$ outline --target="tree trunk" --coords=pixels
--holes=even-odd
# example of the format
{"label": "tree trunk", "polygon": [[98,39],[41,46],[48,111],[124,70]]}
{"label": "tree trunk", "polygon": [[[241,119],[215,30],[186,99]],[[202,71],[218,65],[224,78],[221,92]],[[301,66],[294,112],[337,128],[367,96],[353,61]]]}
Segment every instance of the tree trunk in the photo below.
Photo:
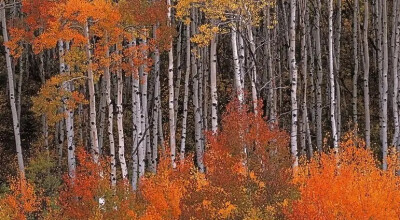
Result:
{"label": "tree trunk", "polygon": [[392,45],[393,43],[392,52],[392,65],[393,83],[392,104],[392,108],[394,120],[394,131],[392,143],[392,146],[398,146],[399,144],[399,134],[400,130],[398,104],[398,96],[399,84],[398,86],[399,80],[399,76],[397,71],[398,67],[398,58],[400,43],[400,39],[399,8],[399,2],[395,0],[394,4],[395,4],[393,12],[392,36]]}
{"label": "tree trunk", "polygon": [[217,113],[218,105],[217,84],[217,79],[216,75],[217,69],[217,36],[214,36],[211,41],[210,54],[210,78],[211,98],[211,116],[212,132],[215,134],[217,132],[218,126],[218,111]]}
{"label": "tree trunk", "polygon": [[[117,73],[117,100],[116,104],[117,116],[118,140],[118,147],[119,161],[120,163],[122,176],[123,180],[127,180],[128,176],[127,163],[126,165],[125,154],[125,143],[124,139],[123,120],[123,108],[122,104],[123,94],[123,81],[122,70],[118,68]],[[118,44],[116,53],[119,53]]]}
{"label": "tree trunk", "polygon": [[87,67],[88,80],[89,100],[90,121],[90,125],[91,151],[94,162],[97,163],[99,162],[99,151],[98,140],[96,114],[96,105],[94,85],[94,80],[92,66],[92,60],[91,45],[89,33],[89,24],[88,20],[85,24],[84,28],[84,32],[86,40],[86,49],[85,47],[88,64]]}
{"label": "tree trunk", "polygon": [[370,122],[370,108],[369,87],[369,70],[370,64],[369,55],[368,34],[369,12],[369,4],[367,0],[365,0],[364,7],[364,30],[363,35],[364,65],[363,70],[364,68],[363,83],[364,103],[365,109],[364,107],[365,121],[365,129],[364,127],[365,132],[366,148],[370,148],[371,144],[371,140],[370,129],[371,129]]}
{"label": "tree trunk", "polygon": [[332,130],[333,145],[335,154],[338,156],[338,136],[336,126],[337,126],[336,115],[336,109],[337,111],[336,104],[335,84],[334,71],[334,59],[333,54],[334,50],[333,46],[333,0],[329,0],[329,9],[328,7],[329,13],[329,44],[328,42],[329,50],[329,62],[330,84],[330,99],[331,103],[330,110],[330,114]]}
{"label": "tree trunk", "polygon": [[183,161],[185,156],[186,135],[187,131],[187,120],[188,110],[189,90],[189,82],[191,63],[191,53],[190,32],[190,27],[188,24],[186,27],[186,69],[185,73],[184,92],[183,108],[182,125],[181,143],[180,152],[180,160]]}
{"label": "tree trunk", "polygon": [[321,28],[320,22],[321,12],[321,2],[318,0],[316,0],[317,7],[316,12],[315,22],[316,22],[316,45],[317,67],[317,72],[316,93],[316,136],[317,148],[320,154],[321,152],[322,154],[322,83],[323,79],[322,64],[321,38],[320,28]]}
{"label": "tree trunk", "polygon": [[[176,163],[175,159],[176,155],[176,138],[175,123],[174,102],[174,65],[173,60],[174,62],[173,49],[173,43],[171,40],[170,44],[170,48],[168,52],[169,63],[168,66],[168,77],[169,103],[168,108],[169,106],[169,119],[170,139],[171,159],[171,163],[173,168],[176,168]],[[168,18],[169,26],[173,25],[172,24],[172,16],[171,12],[172,8],[171,1],[167,0],[168,10]]]}
{"label": "tree trunk", "polygon": [[[5,53],[7,69],[8,80],[9,92],[10,103],[11,107],[13,123],[14,135],[15,140],[16,148],[18,163],[19,172],[22,178],[25,178],[24,162],[23,159],[21,143],[20,132],[20,123],[18,119],[17,111],[15,101],[14,77],[12,70],[12,64],[10,52],[9,47],[5,46]],[[5,45],[9,42],[8,37],[5,7],[4,1],[1,1],[0,4],[1,15],[2,27],[3,41]]]}
{"label": "tree trunk", "polygon": [[293,166],[295,169],[298,165],[298,161],[297,130],[298,112],[297,93],[297,80],[298,76],[297,75],[296,52],[295,53],[296,47],[296,26],[295,28],[296,22],[296,0],[291,0],[290,9],[290,28],[289,35],[290,41],[289,58],[290,62],[291,82],[291,152],[293,159]]}
{"label": "tree trunk", "polygon": [[[193,100],[195,119],[194,123],[195,131],[195,140],[196,160],[198,168],[201,173],[204,173],[205,169],[204,168],[203,157],[202,134],[201,130],[202,128],[202,122],[200,113],[199,92],[198,68],[197,63],[197,57],[193,49],[191,55],[191,69],[193,81]],[[196,34],[196,32],[197,26],[195,22],[191,22],[191,30],[192,34]],[[192,15],[194,19],[191,20],[196,21],[197,16],[195,15],[197,14],[195,10],[194,9]]]}
{"label": "tree trunk", "polygon": [[235,26],[235,24],[232,28],[231,35],[231,39],[232,49],[234,64],[234,78],[236,87],[236,91],[238,99],[240,103],[243,103],[244,99],[244,84],[241,73],[240,66],[238,51],[237,42],[237,30]]}
{"label": "tree trunk", "polygon": [[388,118],[387,114],[388,106],[388,47],[387,12],[387,0],[382,0],[382,21],[383,25],[382,27],[383,37],[382,41],[383,45],[383,61],[382,84],[382,138],[382,150],[383,156],[382,165],[383,170],[387,170],[387,159],[388,149],[387,126]]}
{"label": "tree trunk", "polygon": [[358,112],[357,108],[358,100],[358,95],[357,91],[358,83],[357,84],[358,78],[359,65],[358,46],[358,21],[359,5],[358,0],[354,0],[353,24],[353,45],[354,63],[353,84],[352,102],[353,108],[353,121],[355,128],[355,133],[356,131],[357,133],[358,121]]}

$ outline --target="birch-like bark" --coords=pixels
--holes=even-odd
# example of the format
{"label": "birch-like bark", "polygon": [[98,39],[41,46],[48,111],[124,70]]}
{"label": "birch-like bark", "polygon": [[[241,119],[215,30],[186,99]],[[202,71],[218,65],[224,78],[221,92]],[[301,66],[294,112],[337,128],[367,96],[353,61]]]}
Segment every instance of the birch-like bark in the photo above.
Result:
{"label": "birch-like bark", "polygon": [[[316,98],[315,96],[316,94],[314,78],[315,70],[315,64],[314,45],[313,43],[315,39],[313,39],[314,35],[313,34],[312,27],[310,24],[310,9],[308,9],[306,15],[306,23],[307,33],[309,33],[307,40],[307,46],[309,54],[310,60],[310,66],[309,64],[310,69],[308,72],[309,76],[311,93],[311,102],[310,106],[311,112],[311,119],[308,121],[306,131],[307,129],[308,145],[308,158],[312,158],[314,154],[314,150],[312,141],[311,132],[311,128],[314,128],[316,119],[315,115],[316,109],[315,110],[316,104]],[[310,121],[312,125],[311,127],[310,125]]]}
{"label": "birch-like bark", "polygon": [[338,136],[337,132],[336,109],[337,111],[336,104],[335,84],[334,71],[334,59],[333,54],[334,50],[333,46],[333,0],[329,0],[329,9],[328,7],[329,13],[329,19],[328,17],[329,23],[329,41],[328,45],[329,49],[329,60],[330,92],[330,114],[332,130],[333,145],[335,154],[338,156]]}
{"label": "birch-like bark", "polygon": [[[107,106],[108,108],[108,114],[107,118],[108,122],[107,130],[109,143],[110,153],[110,178],[112,187],[115,187],[116,185],[117,176],[116,171],[116,165],[115,144],[113,130],[113,123],[114,109],[113,104],[111,100],[111,82],[110,69],[109,65],[106,65],[104,69],[105,92],[106,107]],[[110,54],[109,49],[107,46],[105,50],[106,54],[106,59],[110,59]]]}
{"label": "birch-like bark", "polygon": [[17,100],[17,110],[18,120],[21,121],[21,101],[22,91],[23,75],[24,71],[23,62],[23,53],[19,59],[19,71],[18,84],[17,91],[18,95]]}
{"label": "birch-like bark", "polygon": [[[67,133],[67,152],[68,172],[71,179],[75,179],[76,163],[75,153],[74,132],[74,113],[73,109],[69,108],[66,102],[65,97],[63,100],[63,111],[66,115],[65,120],[65,125]],[[64,44],[63,40],[59,40],[58,42],[59,64],[59,68],[60,74],[69,74],[69,70],[66,65],[64,59]],[[61,150],[63,148],[64,130],[63,128],[64,124],[64,119],[59,124],[60,126],[59,131],[61,135],[59,137],[62,141],[59,142]],[[64,82],[62,86],[65,91],[69,92],[73,92],[73,82]],[[65,43],[68,45],[68,42]],[[61,153],[62,156],[62,150]]]}
{"label": "birch-like bark", "polygon": [[[147,164],[145,165],[148,167],[151,160],[152,155],[151,157],[150,134],[149,116],[148,103],[148,79],[147,64],[143,64],[140,68],[140,83],[141,99],[142,113],[144,116],[144,118],[142,118],[142,130],[144,134],[144,138],[143,143],[145,147],[145,155]],[[147,47],[147,39],[145,36],[142,40],[142,44]],[[146,58],[148,57],[147,51],[143,51],[143,57]]]}
{"label": "birch-like bark", "polygon": [[90,122],[90,125],[91,151],[94,162],[97,163],[99,162],[99,151],[98,140],[96,114],[96,105],[94,85],[94,80],[92,66],[92,58],[91,45],[89,31],[89,21],[86,21],[84,28],[84,34],[87,42],[85,47],[88,65],[87,66],[88,81],[89,99]]}
{"label": "birch-like bark", "polygon": [[365,109],[364,107],[365,121],[365,129],[364,127],[365,132],[366,148],[370,148],[371,144],[370,125],[370,108],[369,87],[369,69],[370,65],[369,54],[368,35],[369,15],[369,4],[367,0],[365,0],[364,7],[364,19],[363,44],[364,56],[364,60],[363,65],[364,63],[363,71],[364,69],[363,82],[364,103]]}
{"label": "birch-like bark", "polygon": [[[159,125],[158,127],[159,119],[159,112],[161,111],[160,104],[160,83],[159,68],[158,66],[158,71],[155,71],[155,85],[154,92],[155,90],[154,97],[155,101],[153,109],[153,119],[152,117],[153,123],[152,127],[153,133],[153,137],[152,154],[152,158],[151,162],[150,167],[151,172],[156,173],[157,164],[158,152],[158,143],[159,133],[158,135],[159,129]],[[159,59],[155,59],[155,62],[159,62]]]}
{"label": "birch-like bark", "polygon": [[212,131],[215,135],[216,134],[218,127],[218,117],[217,113],[218,105],[217,84],[217,79],[216,75],[217,69],[217,37],[216,35],[212,38],[211,42],[210,51],[210,78],[211,98],[211,117]]}
{"label": "birch-like bark", "polygon": [[174,108],[175,116],[174,114],[175,122],[175,128],[176,130],[178,118],[177,113],[178,115],[179,102],[178,102],[180,95],[180,90],[182,75],[182,63],[181,59],[182,53],[182,29],[183,25],[182,22],[179,22],[179,29],[178,27],[179,33],[177,42],[176,53],[176,64],[177,74],[175,86],[174,91]]}
{"label": "birch-like bark", "polygon": [[397,147],[399,144],[399,133],[400,127],[399,122],[398,99],[398,95],[399,85],[398,87],[399,80],[399,76],[397,71],[398,67],[398,57],[400,45],[400,25],[399,20],[400,22],[399,15],[399,2],[395,0],[394,4],[395,4],[393,12],[392,35],[392,66],[393,84],[392,103],[392,107],[394,123],[394,132],[393,136],[392,145]]}
{"label": "birch-like bark", "polygon": [[[20,123],[18,119],[17,111],[15,101],[14,76],[12,70],[12,63],[11,59],[10,50],[7,46],[5,46],[5,52],[7,71],[9,91],[9,95],[12,114],[14,135],[15,140],[19,171],[22,178],[25,178],[25,173],[23,157],[21,144],[20,131]],[[3,41],[5,45],[7,44],[9,40],[8,37],[6,15],[5,9],[5,5],[4,0],[0,2],[1,17],[2,27]]]}
{"label": "birch-like bark", "polygon": [[[160,104],[160,70],[160,54],[158,48],[156,48],[153,55],[154,65],[154,101],[152,119],[152,131],[153,135],[152,150],[152,156],[150,166],[150,171],[154,173],[156,173],[157,164],[158,152],[158,143],[159,133],[158,135],[159,129],[158,123],[159,121],[159,112],[161,111]],[[157,27],[154,27],[154,31],[156,28]],[[155,35],[155,31],[154,32],[154,37]]]}
{"label": "birch-like bark", "polygon": [[142,97],[147,97],[147,94],[143,96],[143,87],[146,86],[147,88],[147,82],[145,86],[144,83],[144,65],[141,65],[138,70],[138,89],[139,87],[138,96],[139,94],[138,102],[140,102],[140,108],[137,109],[140,110],[140,117],[138,122],[140,122],[139,126],[141,127],[141,133],[142,131],[141,138],[137,140],[140,144],[139,145],[138,155],[139,161],[139,177],[141,177],[145,172],[146,166],[146,162],[147,150],[146,129],[147,129],[146,125],[147,99],[145,103]]}
{"label": "birch-like bark", "polygon": [[[118,150],[119,160],[121,168],[121,172],[123,180],[127,180],[128,176],[127,163],[126,165],[125,154],[125,143],[124,139],[123,120],[123,108],[122,104],[123,94],[123,82],[122,69],[118,69],[117,72],[117,98],[116,105],[117,117],[118,139]],[[117,44],[117,51],[115,52],[119,53],[118,46]]]}
{"label": "birch-like bark", "polygon": [[333,59],[335,83],[336,101],[336,111],[335,109],[336,117],[336,121],[337,139],[339,142],[341,135],[341,117],[342,119],[341,112],[341,95],[339,79],[340,77],[340,65],[341,45],[342,13],[342,0],[337,0],[337,4],[336,25],[334,35],[333,46],[334,44],[333,51]]}
{"label": "birch-like bark", "polygon": [[189,90],[189,82],[191,63],[191,52],[190,31],[190,26],[186,24],[186,52],[185,50],[186,56],[186,69],[185,73],[184,92],[183,108],[182,125],[181,143],[180,150],[180,160],[183,161],[185,156],[186,137],[187,129],[187,120],[188,110]]}
{"label": "birch-like bark", "polygon": [[99,135],[98,139],[99,143],[99,154],[102,155],[103,153],[104,133],[106,125],[106,112],[107,108],[105,91],[106,89],[106,83],[104,79],[104,74],[103,77],[101,79],[100,87],[101,95],[99,107],[100,111],[99,131]]}
{"label": "birch-like bark", "polygon": [[308,122],[307,99],[307,76],[308,72],[307,68],[308,62],[308,54],[306,40],[306,18],[307,8],[306,1],[304,0],[300,0],[299,5],[299,10],[300,14],[299,19],[300,19],[301,41],[301,63],[303,79],[303,98],[301,106],[302,110],[301,131],[300,136],[301,134],[301,153],[302,155],[306,155],[307,149],[306,149],[307,127]]}
{"label": "birch-like bark", "polygon": [[297,134],[298,113],[297,92],[297,71],[296,56],[295,58],[296,52],[296,4],[297,0],[290,0],[290,24],[289,37],[290,41],[289,58],[290,62],[291,82],[291,152],[293,159],[293,166],[295,169],[298,165],[298,157]]}
{"label": "birch-like bark", "polygon": [[258,110],[257,104],[258,100],[257,95],[257,87],[256,89],[257,77],[256,58],[256,47],[253,34],[252,26],[250,25],[247,26],[247,31],[249,40],[250,48],[250,54],[251,54],[250,58],[251,78],[251,87],[252,95],[253,109],[255,113],[256,115],[257,113],[257,108]]}
{"label": "birch-like bark", "polygon": [[244,99],[244,84],[241,73],[240,69],[240,65],[238,52],[237,39],[237,29],[235,25],[233,25],[231,33],[231,41],[233,57],[234,65],[234,78],[236,87],[236,91],[238,99],[240,103],[243,103]]}
{"label": "birch-like bark", "polygon": [[322,153],[322,83],[323,79],[322,64],[321,38],[321,33],[320,29],[321,27],[320,23],[321,13],[321,2],[318,0],[316,0],[317,7],[316,12],[315,20],[316,24],[316,31],[315,33],[316,37],[315,42],[316,40],[316,45],[317,67],[317,71],[316,94],[316,136],[317,148],[320,153]]}
{"label": "birch-like bark", "polygon": [[[144,117],[143,112],[141,105],[140,88],[139,90],[140,82],[140,77],[138,72],[138,68],[133,64],[133,59],[130,59],[129,62],[133,69],[132,76],[132,113],[133,113],[132,117],[133,129],[133,138],[132,157],[133,163],[132,170],[133,168],[132,181],[132,186],[135,191],[138,185],[138,179],[144,175],[145,169],[145,149],[144,140],[143,125],[142,127]],[[136,45],[135,39],[130,42],[131,47]]]}
{"label": "birch-like bark", "polygon": [[[201,130],[202,126],[202,122],[200,113],[199,92],[198,69],[197,62],[197,58],[195,53],[192,49],[191,58],[191,69],[193,81],[193,100],[195,119],[194,123],[195,129],[195,142],[196,158],[197,166],[200,172],[204,174],[205,168],[204,170],[203,156],[202,135]],[[192,22],[191,25],[191,30],[192,34],[195,34],[196,32],[197,27],[196,22]],[[194,17],[193,21],[196,21],[197,15],[196,17],[196,12],[194,9],[192,15]]]}
{"label": "birch-like bark", "polygon": [[358,108],[357,110],[358,98],[357,88],[358,86],[359,65],[358,46],[358,22],[359,4],[358,0],[354,0],[353,24],[353,46],[354,62],[353,83],[352,99],[353,113],[353,122],[356,129],[355,128],[356,135],[357,137],[358,117]]}
{"label": "birch-like bark", "polygon": [[[170,139],[171,159],[171,163],[173,168],[176,168],[176,163],[175,159],[176,155],[176,138],[175,123],[174,102],[174,76],[173,78],[174,70],[174,62],[173,47],[173,43],[171,40],[170,44],[170,48],[168,52],[168,57],[169,61],[168,66],[168,86],[169,94],[168,98],[169,104],[168,106],[169,110],[169,119]],[[168,22],[170,27],[172,24],[172,14],[171,10],[172,10],[171,0],[167,0],[168,10]]]}
{"label": "birch-like bark", "polygon": [[[203,55],[202,62],[204,63],[203,68],[203,72],[206,74],[203,74],[203,101],[202,106],[203,112],[202,116],[203,124],[203,129],[205,130],[209,130],[209,121],[211,121],[211,112],[209,115],[209,109],[210,111],[212,107],[210,104],[210,98],[211,100],[210,93],[210,77],[211,79],[210,72],[210,62],[211,64],[210,56],[210,52],[209,48],[205,47],[207,48],[203,48],[204,52],[204,57]],[[215,110],[218,110],[218,106],[217,109]]]}
{"label": "birch-like bark", "polygon": [[388,118],[387,114],[388,106],[388,40],[387,9],[387,0],[382,0],[382,21],[383,25],[382,27],[383,35],[382,33],[383,39],[382,38],[383,48],[383,61],[382,84],[382,128],[381,126],[382,132],[382,152],[383,156],[382,165],[383,170],[387,170],[388,140],[387,133],[388,125],[387,127]]}

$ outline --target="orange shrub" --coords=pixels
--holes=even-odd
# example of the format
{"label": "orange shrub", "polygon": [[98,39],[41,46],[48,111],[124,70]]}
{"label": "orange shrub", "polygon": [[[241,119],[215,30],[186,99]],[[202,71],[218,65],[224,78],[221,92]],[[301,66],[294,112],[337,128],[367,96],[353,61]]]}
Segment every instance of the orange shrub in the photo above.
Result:
{"label": "orange shrub", "polygon": [[[286,215],[291,219],[319,219],[323,220],[350,219],[378,219],[387,220],[400,218],[400,179],[394,174],[397,167],[393,162],[388,171],[384,171],[378,168],[371,151],[361,148],[355,147],[350,135],[341,145],[342,151],[339,156],[339,165],[333,152],[329,154],[322,154],[319,158],[313,159],[308,163],[303,166],[300,166],[298,176],[294,179],[300,189],[301,199],[292,203],[291,211]],[[362,146],[362,142],[358,140],[357,143]],[[390,160],[395,161],[394,155]]]}
{"label": "orange shrub", "polygon": [[183,164],[178,164],[177,169],[175,170],[171,168],[171,160],[167,157],[162,157],[157,170],[157,174],[152,174],[149,176],[141,179],[140,185],[141,201],[143,202],[145,209],[140,218],[144,220],[149,219],[155,220],[157,219],[161,220],[166,219],[179,219],[182,213],[181,206],[183,196],[187,193],[186,188],[188,181],[190,167],[189,163]]}
{"label": "orange shrub", "polygon": [[182,219],[242,219],[246,218],[253,219],[257,216],[261,219],[278,217],[280,205],[292,192],[290,168],[290,161],[288,149],[288,135],[284,132],[277,130],[271,130],[263,118],[250,111],[247,105],[239,105],[239,101],[235,100],[228,105],[222,120],[222,128],[215,136],[210,133],[207,135],[208,145],[204,156],[206,168],[205,174],[195,172],[190,178],[190,183],[184,198]]}
{"label": "orange shrub", "polygon": [[35,194],[35,189],[33,185],[29,183],[23,178],[10,179],[10,193],[6,194],[3,198],[0,198],[0,219],[16,219],[20,220],[27,219],[27,216],[35,212],[39,211],[41,200],[41,198]]}
{"label": "orange shrub", "polygon": [[61,219],[136,219],[135,206],[135,195],[131,190],[129,185],[124,182],[119,183],[114,189],[110,186],[109,163],[103,160],[98,164],[94,163],[90,155],[83,148],[78,148],[77,153],[78,165],[76,169],[76,178],[72,180],[66,174],[65,179],[64,187],[60,194],[58,201],[59,210],[51,210],[50,215],[47,219],[52,219],[56,218]]}

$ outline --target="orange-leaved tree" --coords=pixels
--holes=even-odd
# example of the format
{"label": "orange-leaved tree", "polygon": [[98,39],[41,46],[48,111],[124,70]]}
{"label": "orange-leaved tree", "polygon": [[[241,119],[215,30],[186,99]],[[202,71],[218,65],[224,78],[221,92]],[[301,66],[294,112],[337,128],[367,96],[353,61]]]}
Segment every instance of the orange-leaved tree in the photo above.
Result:
{"label": "orange-leaved tree", "polygon": [[10,179],[10,192],[0,199],[0,219],[16,219],[20,220],[27,219],[28,215],[31,215],[36,212],[39,211],[41,202],[44,199],[36,194],[34,185],[26,181],[26,179],[20,177],[18,178],[14,178]]}
{"label": "orange-leaved tree", "polygon": [[377,166],[377,162],[374,158],[372,152],[363,148],[363,142],[357,139],[357,142],[360,147],[356,148],[351,135],[347,135],[341,146],[342,151],[339,156],[339,163],[333,152],[322,155],[313,159],[308,163],[299,167],[299,172],[295,179],[295,183],[299,185],[301,199],[294,202],[287,215],[289,219],[322,219],[326,220],[335,219],[400,219],[400,192],[399,188],[400,180],[396,174],[397,166],[395,154],[391,158],[391,165],[387,171],[384,171]]}
{"label": "orange-leaved tree", "polygon": [[109,161],[103,159],[98,163],[94,162],[89,154],[82,148],[77,148],[77,159],[78,165],[76,171],[76,179],[71,179],[66,175],[64,179],[64,186],[60,193],[56,210],[50,210],[48,219],[53,219],[57,218],[66,219],[135,219],[137,215],[135,210],[137,209],[135,200],[136,196],[130,189],[128,183],[122,182],[115,187],[111,187],[108,169],[109,169]]}
{"label": "orange-leaved tree", "polygon": [[279,216],[281,207],[286,198],[290,198],[293,191],[291,183],[290,164],[291,164],[288,151],[288,137],[286,133],[276,129],[272,131],[260,114],[255,114],[244,104],[240,104],[237,99],[229,103],[222,120],[222,127],[217,136],[212,134],[207,135],[208,144],[205,155],[206,174],[196,173],[190,178],[191,184],[189,184],[184,198],[183,213],[183,218],[206,219],[238,219],[275,218]]}
{"label": "orange-leaved tree", "polygon": [[193,168],[190,163],[186,163],[178,164],[176,169],[173,169],[170,164],[170,159],[165,154],[160,160],[157,171],[157,174],[152,174],[142,179],[140,185],[140,192],[141,196],[139,201],[146,207],[143,213],[140,217],[140,219],[151,219],[155,220],[157,219],[161,220],[166,219],[179,219],[182,214],[183,197],[189,193],[186,189],[189,183],[190,173]]}

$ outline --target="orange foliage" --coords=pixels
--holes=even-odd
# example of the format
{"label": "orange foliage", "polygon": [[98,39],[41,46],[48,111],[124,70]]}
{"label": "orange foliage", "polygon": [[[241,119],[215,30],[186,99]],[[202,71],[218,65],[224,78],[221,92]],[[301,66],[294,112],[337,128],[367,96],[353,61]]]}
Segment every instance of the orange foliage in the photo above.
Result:
{"label": "orange foliage", "polygon": [[178,219],[181,215],[182,199],[186,193],[186,187],[189,182],[186,178],[189,174],[190,166],[183,164],[178,165],[177,170],[173,170],[171,167],[171,162],[169,158],[166,157],[162,158],[157,171],[157,174],[144,178],[141,181],[140,188],[146,208],[144,215],[139,218],[142,219]]}
{"label": "orange foliage", "polygon": [[28,183],[24,178],[19,178],[15,179],[10,179],[10,190],[11,192],[4,197],[0,199],[0,219],[27,219],[27,215],[31,214],[38,211],[40,206],[41,201],[41,197],[36,195],[33,184]]}
{"label": "orange foliage", "polygon": [[[384,171],[378,168],[371,151],[361,148],[354,147],[354,142],[349,134],[341,145],[342,151],[339,156],[339,165],[333,151],[329,154],[323,154],[303,166],[300,166],[298,175],[295,179],[295,183],[300,187],[301,199],[292,203],[292,209],[288,215],[289,219],[319,219],[323,220],[346,219],[400,219],[400,179],[395,174],[398,166],[392,162],[397,160],[394,155],[391,159],[392,163],[388,171]],[[362,141],[358,140],[357,143],[362,146]]]}
{"label": "orange foliage", "polygon": [[[49,125],[52,125],[58,121],[64,118],[65,114],[64,111],[59,110],[64,108],[64,102],[69,109],[73,109],[77,108],[78,104],[87,104],[87,100],[85,98],[83,94],[76,91],[71,92],[66,90],[63,85],[66,81],[70,81],[75,83],[78,85],[83,83],[82,76],[79,74],[72,74],[70,75],[57,75],[49,79],[42,87],[38,95],[32,98],[33,104],[32,110],[38,115],[46,114]],[[82,79],[80,80],[74,80],[72,79]]]}
{"label": "orange foliage", "polygon": [[183,203],[183,218],[206,219],[242,219],[249,216],[252,211],[257,210],[262,218],[277,217],[267,207],[279,210],[278,203],[283,202],[284,198],[288,196],[292,189],[290,182],[290,160],[288,156],[287,142],[288,138],[286,133],[278,130],[271,130],[261,116],[249,111],[247,105],[242,105],[236,100],[227,105],[227,109],[222,121],[222,128],[216,136],[208,133],[207,138],[209,142],[205,157],[205,161],[207,170],[206,174],[195,173],[190,179],[189,188]]}
{"label": "orange foliage", "polygon": [[81,148],[77,148],[77,157],[79,165],[77,167],[74,180],[70,178],[66,175],[64,179],[65,181],[64,187],[60,194],[58,201],[59,209],[57,210],[53,210],[48,218],[51,219],[57,218],[66,219],[136,219],[135,204],[135,195],[129,188],[128,183],[122,182],[113,189],[110,185],[110,176],[108,170],[109,165],[107,161],[103,161],[99,164],[94,163],[91,156],[86,151]]}

